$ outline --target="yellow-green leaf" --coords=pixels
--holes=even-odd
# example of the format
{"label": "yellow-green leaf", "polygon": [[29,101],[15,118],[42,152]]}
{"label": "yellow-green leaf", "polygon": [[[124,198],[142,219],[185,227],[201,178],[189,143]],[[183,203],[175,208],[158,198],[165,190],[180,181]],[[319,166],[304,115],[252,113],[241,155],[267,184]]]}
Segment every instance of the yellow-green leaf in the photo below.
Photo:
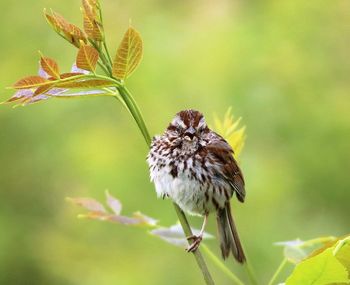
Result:
{"label": "yellow-green leaf", "polygon": [[245,126],[239,127],[240,122],[242,118],[235,119],[232,113],[232,109],[230,106],[221,121],[216,114],[214,117],[214,124],[213,129],[221,135],[229,144],[233,148],[235,158],[237,158],[241,152],[244,146],[246,137],[245,130]]}
{"label": "yellow-green leaf", "polygon": [[28,76],[17,81],[13,86],[16,89],[27,89],[36,87],[41,86],[46,84],[47,80],[42,77],[38,76]]}
{"label": "yellow-green leaf", "polygon": [[333,248],[329,248],[316,256],[305,260],[298,264],[295,268],[291,276],[286,280],[286,285],[323,285],[337,283],[343,283],[348,284],[349,280],[348,273],[346,269],[342,264],[333,254]]}
{"label": "yellow-green leaf", "polygon": [[97,50],[94,47],[83,44],[81,44],[76,60],[76,63],[77,67],[86,70],[91,71],[95,71],[97,62],[99,58],[99,54]]}
{"label": "yellow-green leaf", "polygon": [[114,60],[113,69],[113,76],[119,79],[124,80],[134,71],[140,62],[142,58],[143,50],[143,46],[142,39],[139,33],[133,28],[129,27],[125,34],[121,42]]}
{"label": "yellow-green leaf", "polygon": [[41,57],[40,64],[43,70],[50,76],[51,76],[56,79],[59,79],[60,77],[58,65],[53,59],[46,57]]}

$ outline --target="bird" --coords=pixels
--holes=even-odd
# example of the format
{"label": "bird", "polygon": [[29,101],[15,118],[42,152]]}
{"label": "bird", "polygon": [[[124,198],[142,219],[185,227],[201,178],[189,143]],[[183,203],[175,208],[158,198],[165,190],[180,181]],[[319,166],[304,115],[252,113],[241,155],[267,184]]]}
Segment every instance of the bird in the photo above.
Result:
{"label": "bird", "polygon": [[241,170],[233,155],[234,151],[224,138],[209,128],[202,113],[196,110],[189,109],[178,112],[172,120],[162,135],[153,137],[147,159],[150,171],[150,179],[154,183],[158,197],[169,198],[179,206],[186,213],[205,217],[199,235],[193,235],[186,238],[192,242],[186,250],[193,253],[200,246],[208,219],[210,213],[216,213],[217,226],[221,252],[223,259],[229,258],[230,252],[239,263],[244,263],[246,259],[242,246],[233,218],[231,210],[230,199],[235,195],[240,203],[245,201],[245,181]]}

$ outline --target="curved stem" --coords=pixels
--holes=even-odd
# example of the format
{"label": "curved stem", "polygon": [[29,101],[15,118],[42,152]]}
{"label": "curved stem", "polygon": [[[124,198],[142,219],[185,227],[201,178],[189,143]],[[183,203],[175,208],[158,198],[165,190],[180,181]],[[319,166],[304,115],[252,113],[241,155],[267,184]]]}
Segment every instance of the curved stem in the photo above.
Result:
{"label": "curved stem", "polygon": [[104,72],[106,73],[104,74],[108,74],[109,72],[103,64],[99,61],[97,63],[99,66],[103,71]]}
{"label": "curved stem", "polygon": [[281,272],[287,263],[289,261],[285,258],[284,258],[274,274],[268,284],[269,285],[273,285],[276,280],[278,276]]}
{"label": "curved stem", "polygon": [[135,121],[139,127],[142,133],[148,147],[150,146],[151,142],[151,137],[149,133],[140,110],[139,109],[135,101],[128,90],[125,86],[117,86],[118,90],[121,96],[128,107]]}
{"label": "curved stem", "polygon": [[103,41],[103,45],[107,55],[107,58],[111,66],[113,66],[113,64],[109,51],[107,47],[106,41]]}

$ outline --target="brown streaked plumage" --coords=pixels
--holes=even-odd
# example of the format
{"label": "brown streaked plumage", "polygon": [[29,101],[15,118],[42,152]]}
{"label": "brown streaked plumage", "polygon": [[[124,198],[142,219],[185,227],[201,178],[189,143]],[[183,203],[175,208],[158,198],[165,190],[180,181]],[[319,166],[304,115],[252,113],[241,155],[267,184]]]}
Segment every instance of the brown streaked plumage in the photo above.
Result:
{"label": "brown streaked plumage", "polygon": [[231,252],[237,261],[242,263],[246,260],[231,213],[230,200],[234,193],[240,202],[244,202],[245,196],[245,188],[243,175],[233,156],[233,151],[229,144],[219,135],[208,128],[202,114],[194,110],[185,110],[178,113],[169,125],[164,134],[153,139],[150,152],[147,158],[150,168],[151,179],[155,184],[158,195],[162,197],[168,197],[178,204],[182,210],[189,213],[204,216],[204,222],[199,235],[188,238],[194,240],[187,251],[193,251],[197,249],[201,241],[207,218],[211,212],[216,212],[221,251],[224,259],[228,257]]}

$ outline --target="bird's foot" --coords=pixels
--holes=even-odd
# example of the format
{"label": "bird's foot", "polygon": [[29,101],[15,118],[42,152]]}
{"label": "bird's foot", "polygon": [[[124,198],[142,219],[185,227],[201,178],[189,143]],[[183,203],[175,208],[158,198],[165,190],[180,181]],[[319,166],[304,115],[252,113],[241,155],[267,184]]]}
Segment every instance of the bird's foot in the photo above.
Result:
{"label": "bird's foot", "polygon": [[187,247],[186,251],[189,252],[193,252],[197,250],[203,238],[202,235],[194,235],[187,237],[187,240],[193,240],[193,242]]}

